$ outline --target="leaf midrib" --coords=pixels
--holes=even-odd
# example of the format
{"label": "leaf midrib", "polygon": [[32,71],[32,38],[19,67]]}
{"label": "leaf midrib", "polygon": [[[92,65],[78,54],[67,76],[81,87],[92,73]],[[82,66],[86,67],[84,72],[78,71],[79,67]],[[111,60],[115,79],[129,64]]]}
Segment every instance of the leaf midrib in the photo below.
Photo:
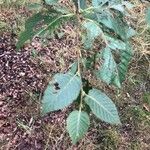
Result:
{"label": "leaf midrib", "polygon": [[76,134],[76,138],[79,137],[79,127],[81,115],[81,110],[79,110],[77,122],[77,129],[76,127],[77,131]]}

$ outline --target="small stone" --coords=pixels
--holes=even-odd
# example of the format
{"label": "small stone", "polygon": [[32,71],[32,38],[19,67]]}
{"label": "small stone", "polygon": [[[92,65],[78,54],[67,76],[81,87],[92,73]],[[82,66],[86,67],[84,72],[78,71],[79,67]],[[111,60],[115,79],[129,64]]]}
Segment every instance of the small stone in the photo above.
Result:
{"label": "small stone", "polygon": [[3,101],[0,101],[0,108],[3,104]]}
{"label": "small stone", "polygon": [[24,72],[20,72],[19,75],[21,76],[25,76],[25,73]]}

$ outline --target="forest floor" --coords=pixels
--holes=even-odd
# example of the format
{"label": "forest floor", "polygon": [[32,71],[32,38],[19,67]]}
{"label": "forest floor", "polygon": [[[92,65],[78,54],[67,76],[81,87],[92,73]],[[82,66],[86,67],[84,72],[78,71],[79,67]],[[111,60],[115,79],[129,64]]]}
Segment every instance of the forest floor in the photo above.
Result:
{"label": "forest floor", "polygon": [[89,131],[83,139],[75,145],[72,145],[68,134],[65,129],[66,123],[65,121],[69,112],[72,108],[71,106],[67,109],[60,111],[50,113],[43,117],[40,116],[40,103],[42,96],[44,90],[52,76],[57,72],[64,72],[68,69],[71,62],[75,59],[74,48],[76,44],[75,38],[71,26],[66,25],[63,31],[65,35],[44,42],[39,38],[37,38],[18,52],[15,47],[19,32],[23,30],[25,19],[31,14],[24,6],[16,5],[1,6],[0,15],[0,80],[0,149],[3,150],[101,150],[150,150],[150,30],[146,26],[144,19],[145,4],[135,2],[136,6],[132,12],[135,28],[139,34],[132,39],[134,52],[134,56],[130,65],[126,81],[125,81],[121,90],[118,90],[112,87],[104,85],[95,85],[108,93],[113,99],[118,108],[122,124],[121,126],[111,126],[98,120],[93,115]]}

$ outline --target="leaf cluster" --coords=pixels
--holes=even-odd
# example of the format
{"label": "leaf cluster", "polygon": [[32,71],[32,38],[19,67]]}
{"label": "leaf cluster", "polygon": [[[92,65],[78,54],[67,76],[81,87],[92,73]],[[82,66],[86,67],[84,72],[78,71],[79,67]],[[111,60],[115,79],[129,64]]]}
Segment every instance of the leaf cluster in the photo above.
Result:
{"label": "leaf cluster", "polygon": [[[68,72],[64,74],[60,73],[56,74],[50,82],[45,91],[43,96],[42,103],[42,111],[43,115],[49,112],[54,111],[65,108],[71,104],[79,98],[79,109],[72,111],[67,119],[67,129],[72,140],[74,144],[83,137],[83,136],[87,131],[90,125],[89,112],[86,112],[86,108],[88,107],[94,115],[103,121],[112,124],[120,124],[120,121],[117,109],[115,105],[111,99],[104,93],[100,90],[93,88],[89,88],[88,84],[84,82],[88,83],[82,75],[82,68],[87,69],[87,65],[83,65],[83,62],[91,64],[95,59],[83,58],[82,55],[82,50],[91,51],[93,50],[95,41],[98,40],[104,41],[104,47],[99,47],[99,51],[93,55],[102,60],[102,66],[98,70],[91,68],[96,78],[103,81],[109,85],[111,84],[119,88],[121,88],[122,83],[125,79],[129,63],[132,57],[132,49],[130,43],[130,38],[137,33],[130,27],[128,23],[126,23],[125,18],[131,16],[127,11],[133,7],[133,5],[127,1],[117,0],[92,0],[92,2],[85,0],[72,0],[75,10],[66,7],[58,3],[58,0],[45,0],[45,4],[49,7],[44,8],[38,13],[34,15],[28,19],[25,25],[25,30],[20,36],[17,46],[19,49],[26,41],[38,36],[45,34],[46,32],[51,33],[62,25],[65,21],[75,22],[75,25],[81,30],[82,40],[79,45],[83,45],[81,50],[80,48],[78,54],[78,60],[73,64],[71,68]],[[78,37],[81,34],[77,34]],[[116,58],[115,56],[119,56]],[[86,91],[83,89],[87,89]]]}

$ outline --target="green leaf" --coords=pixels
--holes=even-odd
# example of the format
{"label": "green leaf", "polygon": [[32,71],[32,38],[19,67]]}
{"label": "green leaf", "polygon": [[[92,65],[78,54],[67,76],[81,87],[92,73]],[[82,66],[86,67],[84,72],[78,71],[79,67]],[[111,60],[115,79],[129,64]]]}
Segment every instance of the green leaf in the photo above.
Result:
{"label": "green leaf", "polygon": [[[35,26],[36,26],[38,22],[42,21],[44,16],[43,14],[39,12],[39,13],[33,15],[32,17],[28,18],[25,24],[25,29],[27,30],[31,30],[32,31]],[[46,17],[46,16],[45,15],[45,17]]]}
{"label": "green leaf", "polygon": [[121,60],[119,64],[118,65],[119,78],[121,83],[124,81],[126,76],[129,64],[132,58],[132,49],[130,44],[128,42],[126,45],[126,50],[122,51],[121,55],[121,59],[119,60]]}
{"label": "green leaf", "polygon": [[80,92],[81,86],[81,78],[76,75],[77,74],[73,75],[69,73],[70,74],[56,74],[53,78],[53,79],[47,87],[44,93],[44,95],[42,101],[42,113],[44,114],[53,111],[57,110],[62,109],[70,105],[78,96]]}
{"label": "green leaf", "polygon": [[[84,9],[87,8],[87,3],[86,3],[86,0],[73,0],[73,1],[77,9],[78,9],[78,7],[80,7],[80,9]],[[78,4],[78,3],[80,3]],[[79,5],[79,6],[78,6]]]}
{"label": "green leaf", "polygon": [[146,12],[146,21],[149,26],[150,26],[150,7],[149,7]]}
{"label": "green leaf", "polygon": [[22,46],[27,40],[31,40],[34,36],[36,34],[41,30],[39,29],[34,29],[38,23],[42,21],[43,19],[44,21],[44,17],[48,22],[49,19],[49,22],[52,18],[46,15],[43,15],[42,13],[39,13],[35,14],[26,21],[25,26],[25,31],[21,33],[19,37],[19,41],[17,43],[17,48],[23,47]]}
{"label": "green leaf", "polygon": [[55,5],[53,6],[54,10],[55,10],[59,13],[64,14],[69,14],[70,12],[70,11],[66,6],[60,5]]}
{"label": "green leaf", "polygon": [[16,45],[17,49],[21,48],[25,42],[31,39],[34,35],[32,32],[22,32],[19,37],[19,40]]}
{"label": "green leaf", "polygon": [[86,69],[91,69],[92,66],[93,68],[94,59],[95,61],[95,56],[89,56],[91,57],[83,58],[82,59],[83,67]]}
{"label": "green leaf", "polygon": [[120,88],[122,83],[125,79],[128,69],[129,64],[132,58],[133,53],[132,50],[131,45],[128,43],[126,43],[126,49],[121,51],[120,62],[117,66],[118,70],[118,74],[116,75],[112,81],[112,85],[113,84],[118,87]]}
{"label": "green leaf", "polygon": [[44,33],[48,30],[51,32],[55,29],[59,27],[60,27],[60,25],[64,22],[69,20],[71,16],[72,18],[73,15],[72,14],[68,14],[66,15],[62,15],[54,17],[53,18],[50,23],[49,21],[47,25],[45,28],[41,29],[39,33],[36,33],[39,35]]}
{"label": "green leaf", "polygon": [[[62,23],[63,22],[70,19],[73,15],[74,14],[60,15],[56,14],[53,12],[48,12],[52,14],[49,15],[45,13],[38,13],[34,15],[26,21],[25,27],[25,31],[21,33],[19,37],[19,41],[18,41],[16,46],[17,46],[18,49],[23,46],[24,43],[28,40],[30,40],[35,37],[38,36],[42,35],[48,31],[51,33],[55,30],[54,29],[58,28]],[[41,28],[36,28],[36,26],[40,23],[43,22],[44,26],[40,27]]]}
{"label": "green leaf", "polygon": [[85,100],[86,103],[88,104],[92,111],[97,117],[103,121],[104,121],[111,124],[120,124],[120,120],[118,114],[118,112],[115,105],[109,97],[104,93],[103,93],[100,91],[96,89],[93,89],[89,91],[88,95],[86,95]]}
{"label": "green leaf", "polygon": [[124,7],[122,4],[116,4],[118,5],[114,5],[110,6],[110,8],[117,10],[123,13],[125,12],[125,8]]}
{"label": "green leaf", "polygon": [[72,140],[73,144],[76,144],[84,135],[87,131],[89,127],[90,123],[89,117],[87,113],[82,111],[73,111],[73,113],[72,111],[67,119],[67,129]]}
{"label": "green leaf", "polygon": [[125,26],[120,17],[119,19],[119,16],[113,17],[114,16],[110,15],[110,12],[104,11],[106,12],[101,12],[104,14],[97,14],[97,19],[99,23],[101,23],[108,28],[112,30],[117,34],[124,40],[126,40],[127,36],[126,38]]}
{"label": "green leaf", "polygon": [[137,33],[134,29],[130,27],[127,27],[125,28],[127,39],[129,39],[137,34]]}
{"label": "green leaf", "polygon": [[92,3],[94,7],[97,7],[104,4],[110,0],[92,0]]}
{"label": "green leaf", "polygon": [[117,87],[120,88],[121,88],[121,82],[122,84],[121,80],[120,82],[119,71],[117,75],[116,73],[116,75],[112,80],[111,84],[112,84]]}
{"label": "green leaf", "polygon": [[79,8],[78,4],[78,0],[72,0],[75,6],[77,11],[78,11],[78,6]]}
{"label": "green leaf", "polygon": [[109,7],[119,11],[123,14],[127,14],[125,13],[129,14],[126,12],[126,9],[129,10],[133,8],[135,6],[133,4],[127,1],[117,0],[111,0],[113,1],[110,0],[109,3]]}
{"label": "green leaf", "polygon": [[135,5],[128,1],[123,1],[122,4],[126,6],[125,7],[129,10],[133,8],[134,6]]}
{"label": "green leaf", "polygon": [[18,47],[16,48],[20,48],[27,40],[29,40],[34,36],[36,32],[33,30],[34,26],[36,26],[38,22],[42,21],[43,19],[43,15],[40,13],[38,13],[34,15],[26,21],[25,26],[25,31],[21,33],[19,37],[19,41],[18,41],[16,46]]}
{"label": "green leaf", "polygon": [[117,70],[117,66],[115,62],[112,54],[110,48],[106,47],[108,48],[106,48],[103,50],[103,54],[102,55],[104,60],[103,64],[101,68],[97,73],[97,77],[101,79],[108,84],[109,84],[113,81],[112,80],[117,73],[118,73]]}
{"label": "green leaf", "polygon": [[46,4],[49,5],[57,4],[58,2],[58,0],[45,0]]}
{"label": "green leaf", "polygon": [[86,10],[87,6],[86,0],[80,0],[80,8],[84,10],[85,8]]}
{"label": "green leaf", "polygon": [[121,50],[125,50],[126,48],[126,44],[122,41],[114,38],[107,35],[106,37],[105,35],[105,37],[108,42],[108,47],[114,50],[118,49]]}
{"label": "green leaf", "polygon": [[77,72],[78,66],[78,62],[77,61],[73,63],[70,67],[69,71],[68,72],[72,73],[70,74],[75,74]]}
{"label": "green leaf", "polygon": [[125,26],[119,18],[111,18],[112,28],[116,34],[117,33],[123,40],[126,40],[126,35],[125,31],[124,27],[125,29],[124,25]]}
{"label": "green leaf", "polygon": [[97,25],[99,24],[95,22],[91,20],[92,21],[85,21],[83,24],[83,28],[86,29],[87,34],[85,34],[87,35],[83,37],[83,42],[86,49],[88,49],[92,48],[93,43],[96,38],[102,33],[102,31],[99,25]]}
{"label": "green leaf", "polygon": [[31,3],[28,7],[29,10],[38,10],[42,9],[42,5],[39,3]]}

